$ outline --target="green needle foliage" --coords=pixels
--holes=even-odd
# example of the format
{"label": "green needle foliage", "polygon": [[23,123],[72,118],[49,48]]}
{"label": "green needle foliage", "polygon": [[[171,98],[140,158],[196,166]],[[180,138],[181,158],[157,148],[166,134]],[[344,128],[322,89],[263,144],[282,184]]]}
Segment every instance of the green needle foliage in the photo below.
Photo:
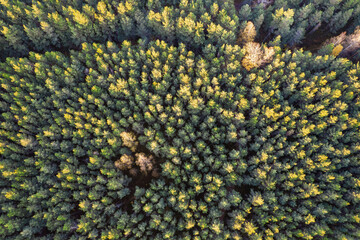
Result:
{"label": "green needle foliage", "polygon": [[[250,73],[240,65],[246,51],[237,45],[204,46],[200,56],[188,50],[184,44],[176,47],[157,41],[146,44],[141,40],[136,47],[125,41],[119,49],[112,41],[105,45],[83,43],[81,51],[74,52],[68,57],[58,52],[50,52],[43,55],[30,52],[29,58],[9,59],[1,65],[1,108],[2,112],[1,137],[2,206],[1,233],[5,239],[23,239],[28,238],[53,239],[309,239],[316,237],[331,239],[355,239],[360,237],[358,226],[360,220],[359,137],[359,115],[360,99],[358,78],[360,67],[345,59],[337,59],[333,56],[317,57],[302,51],[276,53],[270,63],[263,68],[253,68]],[[159,166],[160,174],[156,177],[146,174],[146,169],[133,175],[116,167],[116,162],[122,155],[139,159],[140,150],[154,156],[151,163]]]}
{"label": "green needle foliage", "polygon": [[336,0],[260,0],[256,1],[238,0],[112,0],[43,0],[35,1],[1,0],[0,5],[0,47],[2,59],[11,56],[27,56],[30,51],[40,51],[78,49],[83,42],[92,42],[105,43],[110,40],[119,43],[124,40],[151,39],[161,39],[176,45],[181,42],[186,43],[187,47],[200,48],[205,44],[234,44],[240,29],[246,25],[251,20],[259,31],[258,38],[262,41],[270,41],[280,35],[282,44],[293,47],[300,44],[315,31],[332,35],[336,35],[345,30],[351,34],[360,23],[360,0],[350,0],[346,1]]}
{"label": "green needle foliage", "polygon": [[[291,42],[290,36],[302,39],[303,35],[319,22],[314,20],[313,8],[322,9],[323,22],[342,31],[357,19],[356,1],[276,1],[268,5],[261,4],[243,5],[237,10],[233,1],[188,0],[176,1],[68,0],[58,1],[22,1],[2,0],[0,7],[1,42],[0,86],[0,238],[12,240],[38,239],[42,240],[113,239],[263,240],[308,239],[360,240],[360,64],[338,56],[358,46],[357,30],[351,35],[342,34],[323,46],[319,55],[303,50],[281,50],[282,44]],[[261,44],[255,41],[263,34],[268,35],[269,44]],[[333,20],[333,15],[348,19],[343,23]],[[316,21],[313,25],[305,25],[304,21]]]}

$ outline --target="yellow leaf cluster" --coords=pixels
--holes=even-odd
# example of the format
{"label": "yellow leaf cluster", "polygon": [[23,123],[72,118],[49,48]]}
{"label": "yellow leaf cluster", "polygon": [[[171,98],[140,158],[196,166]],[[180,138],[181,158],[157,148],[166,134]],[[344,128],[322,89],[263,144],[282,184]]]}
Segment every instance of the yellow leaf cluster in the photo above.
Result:
{"label": "yellow leaf cluster", "polygon": [[342,52],[343,48],[344,47],[340,44],[338,45],[333,49],[331,54],[336,57],[337,56]]}

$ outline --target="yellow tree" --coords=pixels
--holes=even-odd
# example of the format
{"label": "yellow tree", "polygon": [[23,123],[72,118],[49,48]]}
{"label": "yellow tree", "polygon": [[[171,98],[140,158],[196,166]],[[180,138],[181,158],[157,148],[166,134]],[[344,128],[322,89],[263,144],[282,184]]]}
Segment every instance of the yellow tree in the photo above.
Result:
{"label": "yellow tree", "polygon": [[251,21],[248,21],[246,24],[245,28],[240,30],[237,41],[238,44],[240,44],[244,45],[250,42],[253,42],[256,36],[256,29],[254,25]]}

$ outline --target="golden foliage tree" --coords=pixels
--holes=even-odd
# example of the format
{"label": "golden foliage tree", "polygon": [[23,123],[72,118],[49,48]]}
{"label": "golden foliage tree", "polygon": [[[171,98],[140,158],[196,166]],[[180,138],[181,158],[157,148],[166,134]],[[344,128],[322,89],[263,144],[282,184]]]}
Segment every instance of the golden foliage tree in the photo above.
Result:
{"label": "golden foliage tree", "polygon": [[254,42],[248,42],[245,46],[245,47],[246,54],[242,61],[242,66],[248,71],[254,68],[260,67],[262,65],[272,60],[272,58],[275,52],[273,48],[274,47],[270,47],[262,46],[258,43]]}
{"label": "golden foliage tree", "polygon": [[120,159],[115,162],[115,167],[116,167],[122,170],[127,170],[131,169],[132,165],[134,160],[132,156],[125,154],[121,156]]}
{"label": "golden foliage tree", "polygon": [[130,150],[134,152],[136,149],[138,145],[138,140],[137,142],[136,137],[134,133],[130,132],[122,132],[120,135],[121,138],[124,146],[128,147]]}
{"label": "golden foliage tree", "polygon": [[248,21],[244,29],[241,29],[239,33],[237,41],[239,45],[240,44],[245,45],[246,43],[253,42],[256,36],[256,29],[254,25],[251,21]]}

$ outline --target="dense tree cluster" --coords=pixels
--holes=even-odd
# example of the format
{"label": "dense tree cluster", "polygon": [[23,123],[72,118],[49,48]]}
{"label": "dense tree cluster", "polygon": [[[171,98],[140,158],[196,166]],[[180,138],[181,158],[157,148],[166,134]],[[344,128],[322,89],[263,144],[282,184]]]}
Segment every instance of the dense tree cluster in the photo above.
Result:
{"label": "dense tree cluster", "polygon": [[[1,64],[2,118],[1,130],[2,180],[1,236],[10,239],[35,238],[42,239],[205,239],[311,239],[316,236],[331,239],[355,239],[360,237],[359,225],[360,221],[359,136],[359,113],[360,99],[358,78],[360,67],[345,59],[337,59],[333,56],[313,56],[308,51],[277,52],[268,65],[248,71],[240,65],[247,51],[236,45],[204,46],[202,55],[196,55],[183,44],[176,48],[161,41],[146,43],[141,41],[135,47],[125,40],[120,49],[111,41],[105,45],[83,43],[81,52],[72,51],[69,57],[57,52],[41,54],[31,53],[29,58],[9,59]],[[139,178],[144,180],[146,169],[133,177],[115,166],[118,158],[145,158],[149,153],[157,160],[152,164],[160,164],[161,172],[157,177],[148,176],[148,184],[137,183]],[[146,153],[137,152],[142,147]]]}
{"label": "dense tree cluster", "polygon": [[148,1],[116,0],[105,0],[101,1],[93,0],[82,1],[76,0],[52,1],[34,1],[30,3],[13,0],[4,0],[0,6],[0,50],[5,52],[1,56],[25,56],[29,51],[58,50],[79,47],[82,42],[105,42],[109,40],[117,42],[130,39],[145,38],[150,39],[157,38],[169,41],[174,43],[183,42],[188,44],[192,47],[199,47],[205,43],[223,44],[235,42],[238,25],[238,17],[232,0],[199,1],[155,0]]}
{"label": "dense tree cluster", "polygon": [[72,0],[52,1],[44,0],[34,1],[2,0],[0,6],[0,48],[3,58],[7,56],[25,56],[31,51],[60,50],[71,48],[78,48],[82,42],[93,42],[104,43],[109,40],[120,43],[124,40],[143,38],[150,39],[160,39],[176,45],[180,42],[186,43],[188,47],[198,48],[204,44],[210,43],[220,46],[225,43],[234,44],[239,31],[244,28],[248,21],[252,21],[259,31],[258,36],[263,41],[270,41],[277,36],[282,36],[282,43],[291,46],[300,45],[304,38],[318,29],[336,35],[341,29],[352,33],[357,25],[360,25],[360,0],[351,0],[344,2],[340,0],[278,0],[274,1],[222,0],[127,0]]}
{"label": "dense tree cluster", "polygon": [[[360,47],[358,22],[360,9],[359,1],[286,0],[264,1],[203,0],[101,0],[84,0],[29,1],[1,0],[0,5],[0,83],[0,239],[38,239],[160,239],[231,239],[242,240],[329,239],[355,240],[360,238],[360,65],[343,57],[351,57]],[[301,49],[285,50],[284,45],[294,46],[316,29],[331,31],[333,36],[315,54]]]}

